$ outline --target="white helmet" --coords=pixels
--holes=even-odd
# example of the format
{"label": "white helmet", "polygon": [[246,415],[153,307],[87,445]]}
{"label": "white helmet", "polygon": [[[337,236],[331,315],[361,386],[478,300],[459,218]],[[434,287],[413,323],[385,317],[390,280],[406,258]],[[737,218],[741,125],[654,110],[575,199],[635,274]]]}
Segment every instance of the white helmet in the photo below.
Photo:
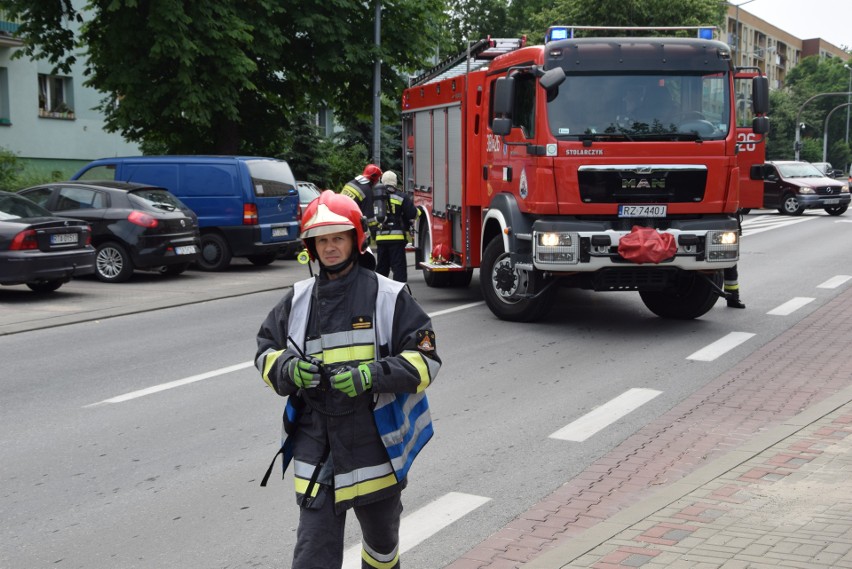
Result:
{"label": "white helmet", "polygon": [[396,174],[392,171],[386,171],[382,176],[381,180],[382,184],[396,188],[398,187],[398,180]]}

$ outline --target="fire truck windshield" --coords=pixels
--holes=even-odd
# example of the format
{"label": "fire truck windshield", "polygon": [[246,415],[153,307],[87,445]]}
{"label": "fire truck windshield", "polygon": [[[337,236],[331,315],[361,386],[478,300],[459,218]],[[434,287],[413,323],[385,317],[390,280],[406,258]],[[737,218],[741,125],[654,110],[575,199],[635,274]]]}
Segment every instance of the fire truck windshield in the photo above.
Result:
{"label": "fire truck windshield", "polygon": [[549,126],[552,134],[561,139],[581,139],[596,138],[612,140],[720,140],[725,138],[731,125],[729,79],[728,74],[715,72],[707,75],[685,74],[581,75],[569,73],[566,79],[558,88],[558,93],[547,105]]}

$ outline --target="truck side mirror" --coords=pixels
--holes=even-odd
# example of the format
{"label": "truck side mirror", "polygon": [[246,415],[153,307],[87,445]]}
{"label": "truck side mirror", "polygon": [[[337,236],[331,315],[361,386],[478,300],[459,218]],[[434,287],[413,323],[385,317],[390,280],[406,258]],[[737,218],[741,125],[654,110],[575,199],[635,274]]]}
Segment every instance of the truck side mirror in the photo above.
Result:
{"label": "truck side mirror", "polygon": [[752,129],[756,134],[765,135],[769,133],[770,122],[768,117],[763,116],[759,116],[754,118],[752,124]]}
{"label": "truck side mirror", "polygon": [[750,168],[749,176],[751,180],[764,180],[764,164],[753,164]]}
{"label": "truck side mirror", "polygon": [[515,90],[514,85],[515,79],[512,77],[501,77],[495,80],[494,106],[493,109],[494,116],[499,116],[511,118],[513,107],[514,109],[514,94]]}
{"label": "truck side mirror", "polygon": [[492,122],[491,129],[494,134],[501,136],[506,136],[510,134],[512,127],[512,120],[509,118],[495,118]]}
{"label": "truck side mirror", "polygon": [[560,84],[565,81],[566,77],[564,70],[560,67],[557,67],[546,71],[539,81],[540,86],[549,92],[554,89],[557,89]]}
{"label": "truck side mirror", "polygon": [[769,87],[768,78],[765,76],[755,76],[752,80],[752,102],[753,112],[758,115],[763,115],[769,113]]}

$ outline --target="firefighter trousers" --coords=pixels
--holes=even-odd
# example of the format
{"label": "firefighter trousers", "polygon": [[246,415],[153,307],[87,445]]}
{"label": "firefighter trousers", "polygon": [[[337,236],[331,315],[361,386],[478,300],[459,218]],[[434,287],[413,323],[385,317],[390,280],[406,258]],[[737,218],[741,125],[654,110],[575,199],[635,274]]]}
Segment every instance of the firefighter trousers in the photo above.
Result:
{"label": "firefighter trousers", "polygon": [[[344,536],[346,511],[339,514],[335,513],[333,494],[329,494],[319,509],[300,508],[300,516],[292,569],[326,569],[341,568],[343,561]],[[399,569],[399,531],[402,508],[400,492],[385,499],[353,508],[362,532],[362,544],[361,565],[362,569],[375,569],[380,567],[392,569]]]}
{"label": "firefighter trousers", "polygon": [[393,270],[393,280],[404,283],[407,282],[407,261],[405,247],[405,241],[379,241],[377,245],[377,263],[376,272],[387,277]]}

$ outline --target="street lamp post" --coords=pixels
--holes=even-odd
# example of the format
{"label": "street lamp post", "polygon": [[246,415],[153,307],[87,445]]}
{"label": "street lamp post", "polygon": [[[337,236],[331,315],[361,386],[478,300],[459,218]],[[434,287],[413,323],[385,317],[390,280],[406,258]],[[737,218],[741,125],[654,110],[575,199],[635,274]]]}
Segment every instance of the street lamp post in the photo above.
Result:
{"label": "street lamp post", "polygon": [[[828,113],[824,122],[824,130],[823,150],[822,161],[827,163],[828,137],[828,124],[831,117],[834,112],[841,108],[846,107],[847,109],[847,117],[848,115],[849,108],[852,103],[847,102],[842,104],[835,107]],[[849,93],[852,95],[852,92]]]}
{"label": "street lamp post", "polygon": [[[844,68],[849,71],[849,83],[848,90],[850,94],[847,97],[847,103],[852,103],[852,68],[849,64],[844,64]],[[846,119],[846,130],[845,141],[848,146],[849,140],[850,111],[850,106],[847,106]]]}
{"label": "street lamp post", "polygon": [[743,64],[741,53],[740,44],[740,29],[739,10],[740,6],[747,4],[756,0],[747,0],[735,5],[736,9],[736,20],[735,29],[736,43],[735,48],[737,59],[737,65],[742,66]]}

